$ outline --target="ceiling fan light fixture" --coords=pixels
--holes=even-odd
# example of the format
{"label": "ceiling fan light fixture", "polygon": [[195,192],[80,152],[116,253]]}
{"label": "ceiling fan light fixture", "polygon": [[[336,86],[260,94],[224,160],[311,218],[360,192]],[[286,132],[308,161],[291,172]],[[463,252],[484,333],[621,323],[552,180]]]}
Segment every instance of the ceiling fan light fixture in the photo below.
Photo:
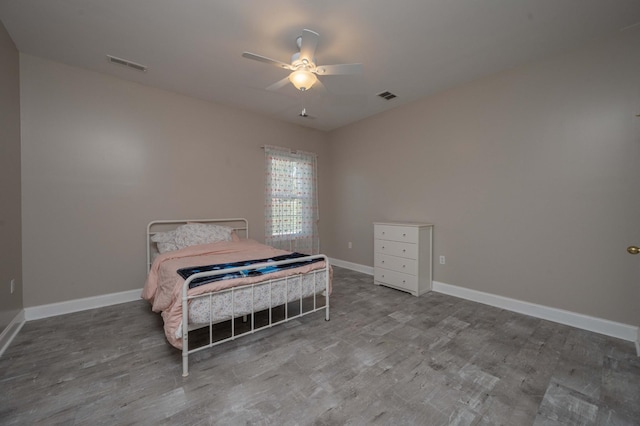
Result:
{"label": "ceiling fan light fixture", "polygon": [[289,75],[289,79],[292,84],[299,90],[304,91],[310,89],[317,80],[316,74],[304,69],[300,69],[293,72]]}

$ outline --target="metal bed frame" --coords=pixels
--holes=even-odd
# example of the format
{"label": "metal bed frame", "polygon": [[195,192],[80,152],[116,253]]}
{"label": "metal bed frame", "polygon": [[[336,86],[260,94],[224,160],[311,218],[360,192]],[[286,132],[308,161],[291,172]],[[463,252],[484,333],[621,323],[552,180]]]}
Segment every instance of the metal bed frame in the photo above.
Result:
{"label": "metal bed frame", "polygon": [[[329,288],[330,272],[330,265],[327,256],[321,254],[299,258],[273,262],[257,264],[216,271],[211,271],[193,274],[182,284],[182,353],[183,377],[189,376],[189,363],[188,358],[190,354],[263,330],[324,309],[326,322],[330,320]],[[311,296],[303,297],[303,284],[300,278],[299,295],[293,295],[294,299],[290,301],[289,288],[289,276],[283,278],[269,279],[253,284],[238,286],[222,290],[192,296],[188,294],[189,284],[195,279],[214,276],[232,272],[252,270],[268,266],[280,265],[315,259],[322,259],[325,263],[325,267],[305,274],[293,275],[299,277],[303,275],[314,275],[313,308],[303,311],[303,300]],[[171,230],[182,224],[193,223],[221,224],[232,227],[237,233],[244,232],[245,238],[249,238],[249,228],[248,221],[243,218],[228,218],[224,219],[168,220],[151,221],[147,226],[147,271],[151,266],[151,259],[154,247],[151,238],[156,232]],[[269,291],[268,324],[255,328],[255,314],[263,309],[256,310],[254,294],[255,287],[268,285]],[[202,324],[189,324],[189,301],[198,298],[209,298],[209,322]],[[213,298],[226,293],[231,293],[232,315],[224,320],[213,321],[211,311]],[[282,305],[272,305],[272,291],[274,283],[280,282],[285,279],[285,288],[284,319],[273,322],[272,309]],[[246,289],[251,289],[251,313],[235,314],[235,294]],[[209,327],[209,343],[189,350],[189,331]],[[220,340],[213,341],[213,325],[228,320],[231,324],[231,336]],[[316,287],[317,274],[324,271],[324,297],[324,304],[318,306]],[[250,330],[236,334],[234,322],[235,318],[243,317],[243,321],[247,321],[247,315],[251,316],[251,323]],[[300,304],[298,313],[290,316],[288,306],[296,301]],[[230,226],[234,223],[242,225]]]}

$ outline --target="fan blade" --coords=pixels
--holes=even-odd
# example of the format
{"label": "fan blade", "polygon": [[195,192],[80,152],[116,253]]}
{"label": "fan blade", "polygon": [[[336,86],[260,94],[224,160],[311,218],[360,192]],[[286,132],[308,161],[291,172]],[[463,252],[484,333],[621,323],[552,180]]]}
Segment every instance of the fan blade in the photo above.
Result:
{"label": "fan blade", "polygon": [[321,93],[328,93],[328,91],[325,85],[318,79],[313,85],[310,90],[315,90]]}
{"label": "fan blade", "polygon": [[306,59],[310,62],[314,62],[314,58],[317,45],[319,37],[319,34],[313,31],[304,28],[301,39],[300,54],[300,60]]}
{"label": "fan blade", "polygon": [[276,60],[259,55],[249,52],[243,52],[242,55],[245,58],[254,60],[262,62],[276,66],[280,68],[291,70],[293,69],[290,64],[289,64]]}
{"label": "fan blade", "polygon": [[267,87],[266,90],[273,91],[278,90],[283,87],[287,85],[290,81],[288,76]]}
{"label": "fan blade", "polygon": [[358,74],[362,73],[362,64],[358,63],[353,64],[346,64],[326,65],[318,66],[316,69],[316,73],[319,75],[349,75]]}

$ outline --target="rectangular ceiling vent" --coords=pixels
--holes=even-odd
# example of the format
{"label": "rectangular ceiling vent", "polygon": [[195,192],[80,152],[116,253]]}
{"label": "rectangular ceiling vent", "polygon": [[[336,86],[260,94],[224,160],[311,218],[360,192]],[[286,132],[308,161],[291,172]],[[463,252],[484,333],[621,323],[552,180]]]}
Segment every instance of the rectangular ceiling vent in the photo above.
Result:
{"label": "rectangular ceiling vent", "polygon": [[378,93],[380,94],[376,95],[386,100],[390,100],[397,97],[396,95],[388,91],[384,91],[386,92]]}
{"label": "rectangular ceiling vent", "polygon": [[119,58],[109,55],[107,55],[108,61],[112,63],[128,67],[142,72],[146,72],[147,71],[147,67],[143,65]]}

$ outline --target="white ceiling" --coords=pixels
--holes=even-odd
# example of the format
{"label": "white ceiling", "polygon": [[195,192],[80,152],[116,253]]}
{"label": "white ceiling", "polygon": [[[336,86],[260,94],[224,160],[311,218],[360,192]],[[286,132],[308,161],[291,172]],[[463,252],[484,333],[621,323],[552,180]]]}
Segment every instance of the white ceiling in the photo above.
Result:
{"label": "white ceiling", "polygon": [[[510,68],[573,48],[614,34],[640,22],[640,0],[238,0],[0,0],[0,19],[21,52],[104,73],[218,103],[252,111],[278,119],[322,130],[330,130],[494,72]],[[316,54],[318,64],[363,63],[364,73],[356,76],[325,76],[321,78],[329,93],[322,93],[312,89],[302,94],[289,85],[274,93],[263,89],[288,74],[285,70],[240,57],[244,50],[286,62],[297,49],[295,39],[305,27],[321,34]],[[107,54],[149,66],[144,74],[106,61]],[[383,91],[392,91],[398,98],[387,102],[375,95]],[[298,117],[303,105],[315,119]]]}

